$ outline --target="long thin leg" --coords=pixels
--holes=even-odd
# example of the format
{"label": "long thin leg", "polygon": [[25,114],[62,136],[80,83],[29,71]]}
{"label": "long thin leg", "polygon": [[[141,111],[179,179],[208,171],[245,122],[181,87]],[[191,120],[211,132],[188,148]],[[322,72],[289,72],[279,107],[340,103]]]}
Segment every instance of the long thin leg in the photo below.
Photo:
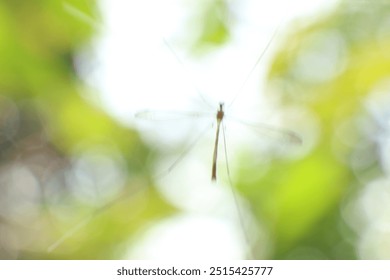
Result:
{"label": "long thin leg", "polygon": [[125,199],[130,197],[131,195],[135,195],[136,191],[130,192],[132,191],[126,191],[126,193],[120,195],[108,202],[91,213],[91,214],[84,218],[73,227],[64,233],[59,239],[54,242],[47,248],[47,252],[51,253],[55,250],[67,240],[79,231],[95,218],[106,210],[107,210],[121,201]]}
{"label": "long thin leg", "polygon": [[201,91],[197,86],[195,82],[193,82],[185,66],[185,65],[177,54],[175,50],[174,49],[164,37],[163,40],[164,43],[184,70],[187,72],[187,75],[193,87],[198,95],[201,99],[209,108],[213,108],[207,100],[205,96],[203,95]]}
{"label": "long thin leg", "polygon": [[[94,211],[89,215],[84,218],[73,227],[69,230],[64,233],[59,239],[54,242],[47,248],[47,252],[52,252],[60,246],[67,240],[79,231],[99,215],[121,201],[136,193],[128,191],[126,194],[121,194],[121,195],[106,203]],[[168,169],[166,173],[169,173],[190,151],[202,137],[209,128],[209,124],[189,146],[186,149],[175,161]],[[162,174],[163,176],[167,174]],[[161,175],[156,177],[162,176]]]}
{"label": "long thin leg", "polygon": [[252,248],[249,236],[247,232],[246,227],[244,222],[244,218],[238,197],[238,195],[235,190],[231,179],[227,149],[227,145],[224,126],[222,125],[223,142],[225,158],[226,167],[228,179],[230,187],[232,194],[240,223],[243,234],[245,238],[245,240],[249,249],[249,255],[251,259],[255,259],[255,255]]}
{"label": "long thin leg", "polygon": [[228,105],[228,107],[231,107],[237,98],[243,90],[246,84],[261,61],[263,57],[269,48],[272,42],[278,33],[279,25],[275,30],[272,36],[269,40],[267,44],[261,53],[250,71],[246,77],[244,81],[234,97]]}
{"label": "long thin leg", "polygon": [[170,165],[166,171],[157,175],[156,178],[160,178],[165,176],[171,172],[185,157],[199,141],[206,132],[210,129],[210,125],[207,125],[205,129],[201,131],[201,133],[192,141],[175,161]]}

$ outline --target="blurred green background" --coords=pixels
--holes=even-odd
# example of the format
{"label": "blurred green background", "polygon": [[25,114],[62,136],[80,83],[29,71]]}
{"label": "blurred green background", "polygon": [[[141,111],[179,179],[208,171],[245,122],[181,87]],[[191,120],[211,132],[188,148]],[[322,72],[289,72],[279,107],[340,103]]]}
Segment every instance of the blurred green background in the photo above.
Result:
{"label": "blurred green background", "polygon": [[[151,225],[179,213],[180,209],[170,204],[156,187],[152,169],[156,157],[136,132],[113,118],[99,106],[99,93],[87,85],[80,76],[78,65],[79,53],[92,43],[99,32],[98,24],[104,25],[97,4],[93,1],[71,0],[65,1],[21,1],[1,0],[0,5],[0,259],[125,259],[128,248],[136,245],[140,234]],[[261,225],[263,238],[256,238],[256,230],[248,233],[252,248],[246,258],[292,259],[390,259],[390,182],[388,175],[390,168],[389,122],[390,112],[390,5],[380,1],[341,1],[331,10],[313,17],[301,18],[289,24],[290,31],[279,43],[267,75],[267,96],[284,110],[292,110],[294,117],[291,121],[304,141],[299,154],[280,158],[272,150],[262,155],[269,161],[237,171],[232,184],[248,205],[257,225]],[[198,18],[191,23],[198,24],[201,31],[190,46],[195,54],[207,45],[222,46],[229,41],[230,26],[219,19],[229,14],[229,1],[204,1],[198,8]],[[242,161],[256,162],[252,154],[242,150]],[[267,170],[259,175],[259,167]]]}

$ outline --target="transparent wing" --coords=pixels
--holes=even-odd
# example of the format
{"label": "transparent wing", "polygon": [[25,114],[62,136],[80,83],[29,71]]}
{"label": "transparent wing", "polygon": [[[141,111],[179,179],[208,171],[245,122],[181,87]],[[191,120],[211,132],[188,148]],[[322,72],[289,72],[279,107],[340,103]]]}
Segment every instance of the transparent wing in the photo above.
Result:
{"label": "transparent wing", "polygon": [[173,121],[177,120],[190,119],[207,117],[211,117],[212,115],[211,113],[205,112],[196,112],[174,111],[160,111],[148,110],[144,110],[136,113],[135,116],[136,118],[144,120],[157,121]]}
{"label": "transparent wing", "polygon": [[290,144],[300,145],[303,143],[302,139],[298,134],[293,131],[286,129],[273,126],[262,123],[255,123],[249,122],[232,117],[229,116],[228,119],[239,123],[247,126],[251,127],[251,129],[262,134],[269,135],[271,134],[277,137],[282,139],[287,142],[292,143]]}

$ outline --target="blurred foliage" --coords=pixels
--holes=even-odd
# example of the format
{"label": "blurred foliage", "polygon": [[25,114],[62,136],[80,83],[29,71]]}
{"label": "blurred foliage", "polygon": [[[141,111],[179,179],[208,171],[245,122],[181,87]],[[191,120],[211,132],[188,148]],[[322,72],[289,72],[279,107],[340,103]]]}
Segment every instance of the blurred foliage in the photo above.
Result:
{"label": "blurred foliage", "polygon": [[193,40],[193,44],[192,48],[194,52],[198,52],[208,47],[213,46],[217,47],[226,44],[230,36],[230,24],[232,24],[232,14],[229,10],[229,4],[224,0],[217,0],[215,1],[203,1],[195,2],[197,6],[193,11],[194,11],[188,24],[188,29],[193,30],[197,34],[192,35]]}
{"label": "blurred foliage", "polygon": [[[99,16],[94,1],[71,0],[67,1],[0,1],[0,194],[0,258],[41,259],[53,258],[58,259],[98,259],[117,258],[126,251],[130,236],[138,232],[145,224],[164,216],[172,210],[148,184],[146,176],[149,164],[146,159],[148,151],[134,132],[116,122],[94,103],[88,100],[97,100],[96,94],[85,86],[78,76],[76,69],[78,51],[87,47],[96,29],[83,18],[90,18],[92,22]],[[64,241],[51,251],[46,250],[58,240]],[[95,189],[94,193],[88,192],[88,188]],[[80,17],[71,12],[76,10]]]}
{"label": "blurred foliage", "polygon": [[[95,1],[70,0],[66,1],[19,1],[3,0],[0,5],[0,130],[0,258],[39,259],[113,259],[123,257],[136,235],[151,223],[167,216],[175,211],[152,186],[151,171],[153,159],[148,157],[149,151],[135,132],[121,125],[99,108],[97,94],[85,86],[77,71],[77,52],[87,47],[97,31],[92,23],[100,20]],[[249,202],[254,215],[267,232],[270,251],[266,257],[273,259],[359,259],[357,248],[359,233],[352,229],[344,214],[346,205],[366,183],[384,174],[377,143],[360,123],[362,119],[375,127],[375,123],[362,105],[379,84],[388,78],[390,71],[390,5],[378,0],[370,2],[369,8],[352,1],[344,1],[334,10],[315,19],[303,19],[292,26],[294,30],[285,40],[274,58],[268,77],[270,98],[278,103],[303,113],[291,115],[285,124],[296,129],[303,137],[302,151],[290,156],[260,155],[272,159],[267,172],[260,172],[255,167],[241,171],[234,184]],[[229,40],[229,6],[227,1],[203,1],[191,23],[198,32],[193,45],[194,49],[222,45]],[[263,249],[263,244],[256,244],[254,251]]]}
{"label": "blurred foliage", "polygon": [[[368,4],[357,1],[343,1],[336,9],[309,24],[307,21],[295,22],[293,34],[284,39],[275,57],[268,75],[269,90],[273,93],[272,99],[291,108],[300,108],[314,120],[318,131],[314,145],[305,142],[313,139],[305,139],[305,124],[309,127],[310,123],[306,120],[294,121],[294,116],[286,121],[286,125],[302,133],[304,145],[311,146],[307,153],[295,160],[275,160],[266,175],[252,183],[245,183],[245,178],[252,175],[255,169],[243,174],[238,186],[250,202],[256,215],[268,228],[273,250],[271,258],[282,259],[313,259],[355,259],[359,257],[357,250],[358,233],[351,228],[344,214],[346,205],[367,182],[381,175],[383,171],[380,165],[380,155],[372,134],[364,134],[368,127],[361,126],[362,118],[375,127],[364,106],[365,100],[380,83],[389,78],[390,72],[390,34],[389,30],[390,6],[382,1],[372,1]],[[367,181],[358,180],[363,174]]]}

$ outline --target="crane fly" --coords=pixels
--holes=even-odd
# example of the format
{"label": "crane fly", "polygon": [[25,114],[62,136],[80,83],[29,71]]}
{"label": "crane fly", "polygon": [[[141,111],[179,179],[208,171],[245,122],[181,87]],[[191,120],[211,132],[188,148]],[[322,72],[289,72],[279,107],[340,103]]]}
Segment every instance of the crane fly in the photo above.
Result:
{"label": "crane fly", "polygon": [[[228,116],[228,118],[258,130],[269,132],[279,135],[291,142],[300,144],[302,142],[301,138],[292,131],[280,129],[276,127],[270,126],[264,124],[252,123],[232,118],[225,114],[225,104],[220,101],[215,115],[216,125],[215,137],[212,160],[211,181],[215,182],[217,179],[217,168],[218,150],[221,131],[222,131],[228,177],[230,185],[232,186],[230,178],[228,163],[227,158],[225,133],[224,128],[224,121]],[[62,237],[50,245],[47,250],[48,252],[52,252],[66,240],[73,235],[88,223],[93,218],[107,209],[111,207],[125,197],[120,196],[110,201],[94,212],[89,216],[82,220],[72,228],[66,232]],[[157,112],[147,110],[136,113],[136,117],[143,119],[162,120],[176,119],[180,116],[191,117],[205,117],[207,114],[200,113],[182,112],[178,113],[166,112]],[[277,32],[278,28],[277,28],[246,77],[236,94],[227,106],[230,107],[238,97],[247,82],[254,71],[259,64],[274,38]],[[231,188],[233,195],[239,218],[247,243],[250,244],[249,239],[245,231],[245,227],[237,196],[233,188]],[[205,131],[203,131],[187,148],[185,152],[177,159],[173,163],[168,169],[169,172],[176,166],[199,140]],[[184,64],[165,39],[164,42],[170,51],[179,63],[184,68]],[[205,101],[204,97],[194,84],[191,86],[193,86],[201,99]]]}
{"label": "crane fly", "polygon": [[[211,179],[214,183],[217,179],[217,164],[219,140],[221,125],[225,119],[224,102],[219,102],[216,117],[216,129],[215,138],[212,161]],[[302,142],[301,138],[295,133],[291,131],[277,128],[263,124],[253,124],[237,119],[232,119],[243,124],[254,127],[254,128],[268,131],[288,139],[288,141],[297,144],[301,144]],[[246,77],[241,86],[228,105],[230,107],[236,100],[257,67],[270,46],[278,31],[279,27],[277,27],[269,40]],[[145,110],[138,113],[134,116],[146,119],[162,120],[168,116],[168,119],[172,119],[172,112],[164,112],[159,115],[162,112],[157,112]],[[175,51],[173,47],[169,44],[167,40],[163,39],[164,43],[183,69],[186,70],[185,65]],[[171,171],[184,156],[190,150],[192,146],[196,144],[200,138],[199,136],[191,146],[169,167],[167,171]],[[206,99],[196,85],[191,79],[190,81],[196,92],[203,102],[210,106]],[[198,116],[205,116],[201,113],[197,113],[181,112],[175,116],[179,115],[189,117]],[[226,141],[224,137],[225,157],[227,156],[226,147]],[[222,131],[224,135],[223,124],[222,126]],[[229,169],[227,164],[227,169]],[[229,170],[227,170],[228,174]]]}
{"label": "crane fly", "polygon": [[[271,133],[288,142],[294,144],[301,144],[302,140],[295,132],[281,128],[261,123],[251,123],[240,119],[234,118],[225,114],[225,102],[219,102],[217,111],[215,115],[215,126],[216,126],[213,150],[211,174],[211,179],[214,183],[217,179],[217,168],[218,150],[221,131],[224,137],[224,121],[226,118],[249,127],[253,130],[263,133]],[[161,121],[174,120],[181,119],[185,117],[189,118],[194,117],[210,117],[210,115],[205,113],[189,112],[157,111],[146,110],[136,113],[136,117],[144,120]],[[203,130],[195,139],[167,169],[167,173],[171,171],[185,156],[191,149],[201,138],[206,131]],[[225,157],[227,157],[226,152],[226,141],[223,137],[223,142],[225,149]]]}

